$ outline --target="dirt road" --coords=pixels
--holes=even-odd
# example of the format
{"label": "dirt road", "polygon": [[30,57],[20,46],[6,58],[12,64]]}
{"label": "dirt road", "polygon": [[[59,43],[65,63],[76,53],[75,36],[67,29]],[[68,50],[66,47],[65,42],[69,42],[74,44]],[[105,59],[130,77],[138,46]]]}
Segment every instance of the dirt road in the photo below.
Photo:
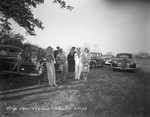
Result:
{"label": "dirt road", "polygon": [[57,87],[40,87],[36,85],[18,89],[6,91],[0,91],[0,115],[3,117],[62,117],[146,117],[150,116],[149,110],[148,110],[150,102],[149,98],[150,90],[150,82],[149,78],[150,74],[149,70],[146,68],[149,68],[147,64],[142,67],[139,65],[143,65],[139,62],[135,73],[127,72],[121,72],[119,71],[113,72],[110,66],[105,66],[102,68],[97,68],[91,71],[87,81],[82,79],[77,81],[73,80],[66,83]]}

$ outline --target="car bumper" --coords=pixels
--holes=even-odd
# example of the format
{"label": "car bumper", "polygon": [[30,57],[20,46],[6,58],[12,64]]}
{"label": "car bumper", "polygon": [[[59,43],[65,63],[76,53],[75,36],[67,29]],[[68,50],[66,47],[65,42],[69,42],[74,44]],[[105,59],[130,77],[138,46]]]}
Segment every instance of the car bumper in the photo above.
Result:
{"label": "car bumper", "polygon": [[105,62],[106,65],[111,65],[111,63],[109,62]]}
{"label": "car bumper", "polygon": [[107,60],[105,62],[106,65],[111,65],[111,61]]}
{"label": "car bumper", "polygon": [[113,67],[113,69],[126,70],[135,70],[135,68],[131,68],[125,67],[126,68],[122,67]]}

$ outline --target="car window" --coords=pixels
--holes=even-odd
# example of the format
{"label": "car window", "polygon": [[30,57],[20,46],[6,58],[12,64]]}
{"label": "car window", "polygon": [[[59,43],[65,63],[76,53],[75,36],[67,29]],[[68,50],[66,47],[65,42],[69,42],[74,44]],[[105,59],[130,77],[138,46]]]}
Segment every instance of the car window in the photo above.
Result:
{"label": "car window", "polygon": [[98,58],[102,57],[102,54],[100,53],[90,53],[92,59],[93,58]]}
{"label": "car window", "polygon": [[99,56],[102,57],[104,55],[100,53]]}
{"label": "car window", "polygon": [[12,56],[18,56],[18,55],[20,51],[16,49],[9,49],[9,55]]}
{"label": "car window", "polygon": [[7,56],[7,49],[0,49],[0,56]]}
{"label": "car window", "polygon": [[95,58],[96,56],[96,54],[90,54],[91,56],[91,58]]}
{"label": "car window", "polygon": [[113,56],[112,55],[108,55],[107,58],[113,58]]}
{"label": "car window", "polygon": [[117,58],[127,58],[128,60],[128,58],[132,59],[132,55],[128,54],[119,54],[118,53]]}
{"label": "car window", "polygon": [[129,56],[125,55],[121,55],[120,58],[129,58]]}

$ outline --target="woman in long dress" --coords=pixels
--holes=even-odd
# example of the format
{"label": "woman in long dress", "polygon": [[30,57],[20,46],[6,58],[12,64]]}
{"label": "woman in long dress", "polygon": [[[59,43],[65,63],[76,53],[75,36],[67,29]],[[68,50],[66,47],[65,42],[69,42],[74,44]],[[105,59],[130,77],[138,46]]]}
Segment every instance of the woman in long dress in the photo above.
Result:
{"label": "woman in long dress", "polygon": [[73,49],[71,49],[70,52],[67,57],[68,65],[68,71],[70,76],[72,77],[72,76],[75,71],[75,66],[74,53]]}
{"label": "woman in long dress", "polygon": [[67,63],[66,59],[67,61],[66,56],[64,53],[62,48],[61,50],[60,48],[59,53],[56,57],[56,60],[59,66],[59,69],[63,75],[63,77],[62,81],[65,82],[66,81],[66,77],[68,72],[66,71],[68,71],[67,68]]}
{"label": "woman in long dress", "polygon": [[75,79],[79,80],[81,75],[82,66],[81,57],[81,50],[82,49],[78,48],[77,47],[76,52],[74,56],[75,64]]}
{"label": "woman in long dress", "polygon": [[49,46],[47,49],[46,57],[46,61],[47,73],[48,78],[49,86],[57,86],[56,81],[55,69],[54,64],[54,60],[55,60],[53,52],[53,48]]}
{"label": "woman in long dress", "polygon": [[85,81],[87,78],[87,76],[90,70],[90,66],[91,56],[90,56],[88,48],[85,48],[81,58],[83,59],[81,59],[82,63],[82,72],[84,76]]}

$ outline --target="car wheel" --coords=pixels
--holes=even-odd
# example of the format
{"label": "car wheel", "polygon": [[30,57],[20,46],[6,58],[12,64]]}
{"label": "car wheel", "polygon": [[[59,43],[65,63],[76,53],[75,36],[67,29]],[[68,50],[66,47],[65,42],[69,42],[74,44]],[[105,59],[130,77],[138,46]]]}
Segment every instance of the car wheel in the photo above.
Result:
{"label": "car wheel", "polygon": [[105,64],[105,62],[103,61],[101,66],[102,68]]}
{"label": "car wheel", "polygon": [[113,67],[113,71],[116,71],[115,67],[114,69]]}
{"label": "car wheel", "polygon": [[96,67],[95,63],[91,63],[91,69],[94,69]]}

